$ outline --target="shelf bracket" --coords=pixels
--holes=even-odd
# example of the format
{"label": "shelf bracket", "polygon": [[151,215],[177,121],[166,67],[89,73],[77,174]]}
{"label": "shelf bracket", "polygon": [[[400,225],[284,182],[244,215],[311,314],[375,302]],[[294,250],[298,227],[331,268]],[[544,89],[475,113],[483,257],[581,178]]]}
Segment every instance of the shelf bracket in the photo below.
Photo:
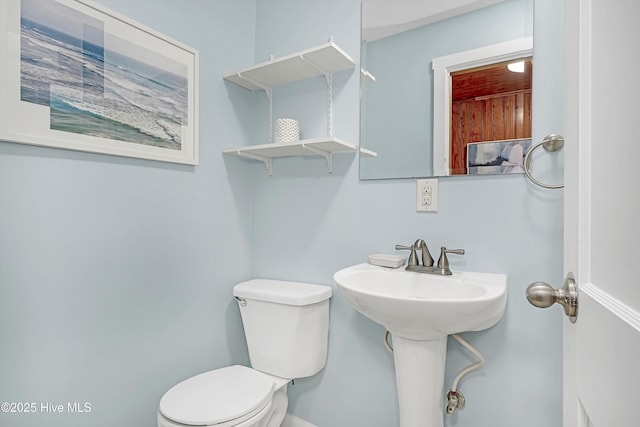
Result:
{"label": "shelf bracket", "polygon": [[271,143],[273,142],[273,95],[273,87],[269,86],[268,89],[265,89],[265,92],[268,99],[269,105],[268,138],[268,142]]}
{"label": "shelf bracket", "polygon": [[273,87],[264,83],[249,77],[242,75],[242,73],[237,73],[238,77],[245,80],[261,89],[265,94],[268,100],[269,104],[269,118],[268,141],[269,143],[273,142],[272,139],[273,131],[272,127],[273,119]]}
{"label": "shelf bracket", "polygon": [[256,86],[262,90],[266,92],[268,99],[271,95],[271,86],[268,85],[264,83],[254,79],[246,76],[239,72],[235,74],[237,75],[237,77],[247,81],[252,84]]}
{"label": "shelf bracket", "polygon": [[328,90],[328,136],[333,137],[332,121],[333,111],[332,107],[333,89],[333,73],[325,68],[316,63],[312,60],[308,58],[305,58],[303,54],[298,55],[302,61],[307,63],[317,70],[319,72],[324,75],[327,84]]}
{"label": "shelf bracket", "polygon": [[252,153],[245,152],[241,150],[236,150],[236,154],[239,156],[249,158],[255,160],[262,161],[264,164],[267,170],[269,176],[272,176],[272,160],[274,160],[270,157],[260,155]]}
{"label": "shelf bracket", "polygon": [[304,144],[301,144],[302,148],[324,157],[327,163],[329,173],[332,173],[332,153]]}
{"label": "shelf bracket", "polygon": [[328,136],[333,137],[333,119],[332,121],[333,113],[332,103],[333,95],[333,73],[329,73],[328,76],[325,76],[327,80],[328,90]]}
{"label": "shelf bracket", "polygon": [[329,71],[324,67],[323,67],[312,60],[306,57],[301,53],[299,56],[302,61],[307,63],[310,65],[326,77],[329,73],[330,75],[332,73]]}

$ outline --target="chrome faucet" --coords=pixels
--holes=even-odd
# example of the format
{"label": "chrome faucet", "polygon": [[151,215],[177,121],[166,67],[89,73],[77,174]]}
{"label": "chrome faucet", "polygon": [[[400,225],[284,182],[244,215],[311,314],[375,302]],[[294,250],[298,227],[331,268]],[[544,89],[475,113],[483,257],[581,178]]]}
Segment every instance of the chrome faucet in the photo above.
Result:
{"label": "chrome faucet", "polygon": [[[396,250],[411,250],[406,269],[408,271],[442,275],[451,275],[452,273],[450,269],[447,254],[450,253],[462,255],[465,253],[464,249],[448,249],[445,247],[441,247],[441,253],[436,266],[433,265],[434,261],[424,240],[418,239],[412,246],[398,245],[394,246]],[[417,255],[417,250],[421,250],[422,265],[420,265]]]}
{"label": "chrome faucet", "polygon": [[422,261],[422,265],[426,267],[430,267],[434,265],[434,261],[430,253],[425,241],[419,238],[414,244],[415,249],[421,251]]}
{"label": "chrome faucet", "polygon": [[[411,250],[407,266],[406,270],[413,270],[417,267],[432,267],[434,262],[434,261],[429,251],[425,241],[421,239],[417,239],[413,245],[409,246],[400,245],[396,245],[395,250]],[[417,254],[417,250],[421,250],[422,265],[420,265],[418,259]]]}

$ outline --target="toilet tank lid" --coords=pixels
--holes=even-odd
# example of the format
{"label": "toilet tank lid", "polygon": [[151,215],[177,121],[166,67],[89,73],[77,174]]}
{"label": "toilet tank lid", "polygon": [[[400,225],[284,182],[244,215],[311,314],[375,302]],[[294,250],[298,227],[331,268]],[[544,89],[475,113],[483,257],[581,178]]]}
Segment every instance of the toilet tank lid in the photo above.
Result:
{"label": "toilet tank lid", "polygon": [[295,282],[267,279],[253,279],[235,285],[233,289],[233,295],[236,297],[263,301],[298,306],[313,304],[329,299],[333,293],[329,286],[312,284],[299,282]]}

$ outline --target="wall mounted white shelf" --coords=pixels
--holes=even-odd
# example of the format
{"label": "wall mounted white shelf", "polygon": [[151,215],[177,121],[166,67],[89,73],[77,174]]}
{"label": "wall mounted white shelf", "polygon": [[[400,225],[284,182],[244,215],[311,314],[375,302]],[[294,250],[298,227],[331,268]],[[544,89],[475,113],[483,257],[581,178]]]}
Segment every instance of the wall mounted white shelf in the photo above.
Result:
{"label": "wall mounted white shelf", "polygon": [[[332,159],[333,153],[358,152],[362,156],[376,156],[369,150],[360,149],[355,145],[347,142],[333,136],[333,111],[332,107],[333,95],[333,73],[354,68],[356,62],[330,39],[327,43],[308,49],[270,60],[224,76],[224,79],[252,91],[263,90],[269,101],[269,144],[253,145],[224,150],[224,153],[261,161],[265,164],[269,175],[272,175],[272,159],[278,157],[321,155],[327,160],[328,171],[332,173]],[[301,140],[293,143],[271,143],[272,139],[273,107],[272,90],[274,86],[290,83],[319,76],[325,76],[328,88],[328,137]]]}
{"label": "wall mounted white shelf", "polygon": [[356,146],[338,138],[332,137],[318,138],[301,140],[297,142],[287,143],[273,143],[240,147],[224,150],[224,153],[249,158],[263,162],[269,175],[272,175],[272,159],[279,157],[322,155],[327,162],[328,171],[332,173],[332,155],[335,153],[344,153],[355,152],[358,150]]}
{"label": "wall mounted white shelf", "polygon": [[372,83],[376,81],[376,78],[368,71],[363,68],[361,68],[361,78],[362,82],[367,83]]}
{"label": "wall mounted white shelf", "polygon": [[313,77],[321,76],[330,73],[344,70],[355,67],[355,61],[332,41],[309,49],[308,49],[264,62],[224,76],[224,79],[250,90],[267,90],[271,87]]}
{"label": "wall mounted white shelf", "polygon": [[361,157],[377,157],[377,152],[361,147],[359,148],[360,156]]}

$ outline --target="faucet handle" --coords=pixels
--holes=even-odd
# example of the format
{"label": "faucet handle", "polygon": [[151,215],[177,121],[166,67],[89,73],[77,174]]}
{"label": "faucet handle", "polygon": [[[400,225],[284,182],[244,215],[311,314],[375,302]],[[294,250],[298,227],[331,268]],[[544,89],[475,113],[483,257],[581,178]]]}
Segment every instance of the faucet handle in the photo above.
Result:
{"label": "faucet handle", "polygon": [[414,245],[408,246],[396,244],[395,249],[398,250],[410,250],[411,252],[407,263],[407,267],[411,266],[415,266],[418,265],[417,255],[416,252],[416,248]]}
{"label": "faucet handle", "polygon": [[441,252],[440,257],[437,264],[437,267],[444,270],[449,270],[449,264],[448,259],[446,254],[449,253],[461,255],[465,255],[465,250],[463,249],[447,249],[445,246],[441,247]]}

